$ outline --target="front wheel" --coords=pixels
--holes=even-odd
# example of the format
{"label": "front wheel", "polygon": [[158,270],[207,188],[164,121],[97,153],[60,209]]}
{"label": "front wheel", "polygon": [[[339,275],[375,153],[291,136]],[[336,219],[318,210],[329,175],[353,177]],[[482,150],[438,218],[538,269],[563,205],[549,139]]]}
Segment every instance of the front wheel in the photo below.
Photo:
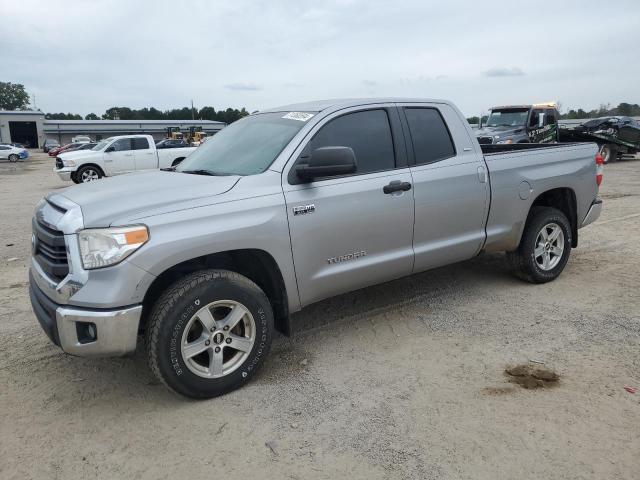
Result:
{"label": "front wheel", "polygon": [[566,216],[559,210],[549,207],[534,207],[526,224],[519,247],[516,251],[507,253],[507,257],[514,269],[515,274],[520,278],[531,283],[545,283],[556,279],[565,267],[570,254],[572,242],[572,233],[571,226]]}
{"label": "front wheel", "polygon": [[147,354],[150,367],[158,379],[175,392],[189,397],[202,399],[218,396],[243,386],[248,381],[263,362],[270,348],[274,328],[273,313],[269,300],[261,289],[249,279],[234,272],[223,270],[203,270],[189,275],[168,288],[155,303],[151,312],[147,334]]}
{"label": "front wheel", "polygon": [[19,156],[15,154],[10,154],[8,158],[10,162],[14,163],[18,161],[19,157]]}
{"label": "front wheel", "polygon": [[85,183],[93,181],[98,180],[104,176],[103,172],[97,167],[91,165],[87,165],[80,168],[71,178],[76,183]]}

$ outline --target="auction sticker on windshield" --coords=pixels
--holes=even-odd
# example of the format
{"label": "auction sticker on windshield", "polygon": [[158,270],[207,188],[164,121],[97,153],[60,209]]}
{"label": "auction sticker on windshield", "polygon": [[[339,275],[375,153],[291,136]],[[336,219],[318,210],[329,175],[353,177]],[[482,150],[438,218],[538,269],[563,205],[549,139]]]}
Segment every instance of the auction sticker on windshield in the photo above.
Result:
{"label": "auction sticker on windshield", "polygon": [[304,122],[308,121],[308,120],[314,116],[314,114],[306,112],[290,112],[285,115],[281,118],[296,120]]}

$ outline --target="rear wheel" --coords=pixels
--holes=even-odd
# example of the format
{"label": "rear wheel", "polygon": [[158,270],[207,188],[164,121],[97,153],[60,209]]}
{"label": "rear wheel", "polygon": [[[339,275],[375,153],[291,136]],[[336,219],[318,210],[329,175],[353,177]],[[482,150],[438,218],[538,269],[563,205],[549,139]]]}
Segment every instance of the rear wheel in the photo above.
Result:
{"label": "rear wheel", "polygon": [[206,270],[191,274],[171,286],[156,302],[151,313],[147,337],[147,350],[149,365],[154,373],[166,386],[180,394],[194,398],[211,398],[241,387],[248,382],[268,354],[273,334],[273,315],[270,303],[263,291],[253,282],[237,273],[223,270]]}
{"label": "rear wheel", "polygon": [[572,232],[570,223],[564,214],[555,208],[547,207],[534,207],[530,215],[524,230],[520,245],[516,251],[507,253],[508,258],[514,269],[515,274],[520,278],[531,283],[543,283],[551,281],[558,277],[566,265],[570,254],[572,242]]}
{"label": "rear wheel", "polygon": [[72,177],[72,180],[76,183],[85,183],[97,180],[104,176],[103,172],[97,167],[90,165],[81,167]]}
{"label": "rear wheel", "polygon": [[10,154],[8,158],[10,162],[14,163],[18,161],[19,157],[19,156],[15,154]]}
{"label": "rear wheel", "polygon": [[618,152],[617,146],[612,144],[603,144],[600,149],[600,154],[602,157],[605,164],[616,161]]}

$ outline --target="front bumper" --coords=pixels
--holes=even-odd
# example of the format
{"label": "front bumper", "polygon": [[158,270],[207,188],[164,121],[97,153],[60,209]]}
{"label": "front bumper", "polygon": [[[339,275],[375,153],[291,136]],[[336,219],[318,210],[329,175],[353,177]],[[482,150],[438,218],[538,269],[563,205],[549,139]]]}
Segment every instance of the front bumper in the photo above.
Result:
{"label": "front bumper", "polygon": [[[136,305],[115,309],[90,309],[56,304],[45,295],[34,280],[30,271],[30,297],[33,310],[41,326],[51,341],[67,353],[79,356],[118,356],[133,352],[136,348],[138,330],[142,309],[142,305]],[[88,330],[96,335],[87,335]]]}
{"label": "front bumper", "polygon": [[592,223],[598,219],[602,211],[603,203],[601,199],[596,199],[592,204],[580,227],[584,227]]}
{"label": "front bumper", "polygon": [[61,180],[66,181],[70,181],[73,170],[68,169],[68,167],[66,167],[62,169],[54,168],[54,172],[58,174]]}

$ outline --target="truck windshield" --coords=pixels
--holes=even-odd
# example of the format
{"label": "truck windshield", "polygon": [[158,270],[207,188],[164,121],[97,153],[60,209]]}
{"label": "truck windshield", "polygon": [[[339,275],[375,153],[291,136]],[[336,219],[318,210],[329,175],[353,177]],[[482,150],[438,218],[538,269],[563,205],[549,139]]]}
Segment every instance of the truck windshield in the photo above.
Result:
{"label": "truck windshield", "polygon": [[314,114],[306,114],[294,115],[289,112],[278,112],[252,115],[237,121],[226,127],[209,139],[181,163],[175,170],[187,173],[206,172],[217,175],[251,175],[261,173],[265,171],[305,123]]}
{"label": "truck windshield", "polygon": [[528,109],[510,110],[497,110],[492,111],[485,126],[489,127],[508,126],[524,126],[526,123],[528,113]]}

